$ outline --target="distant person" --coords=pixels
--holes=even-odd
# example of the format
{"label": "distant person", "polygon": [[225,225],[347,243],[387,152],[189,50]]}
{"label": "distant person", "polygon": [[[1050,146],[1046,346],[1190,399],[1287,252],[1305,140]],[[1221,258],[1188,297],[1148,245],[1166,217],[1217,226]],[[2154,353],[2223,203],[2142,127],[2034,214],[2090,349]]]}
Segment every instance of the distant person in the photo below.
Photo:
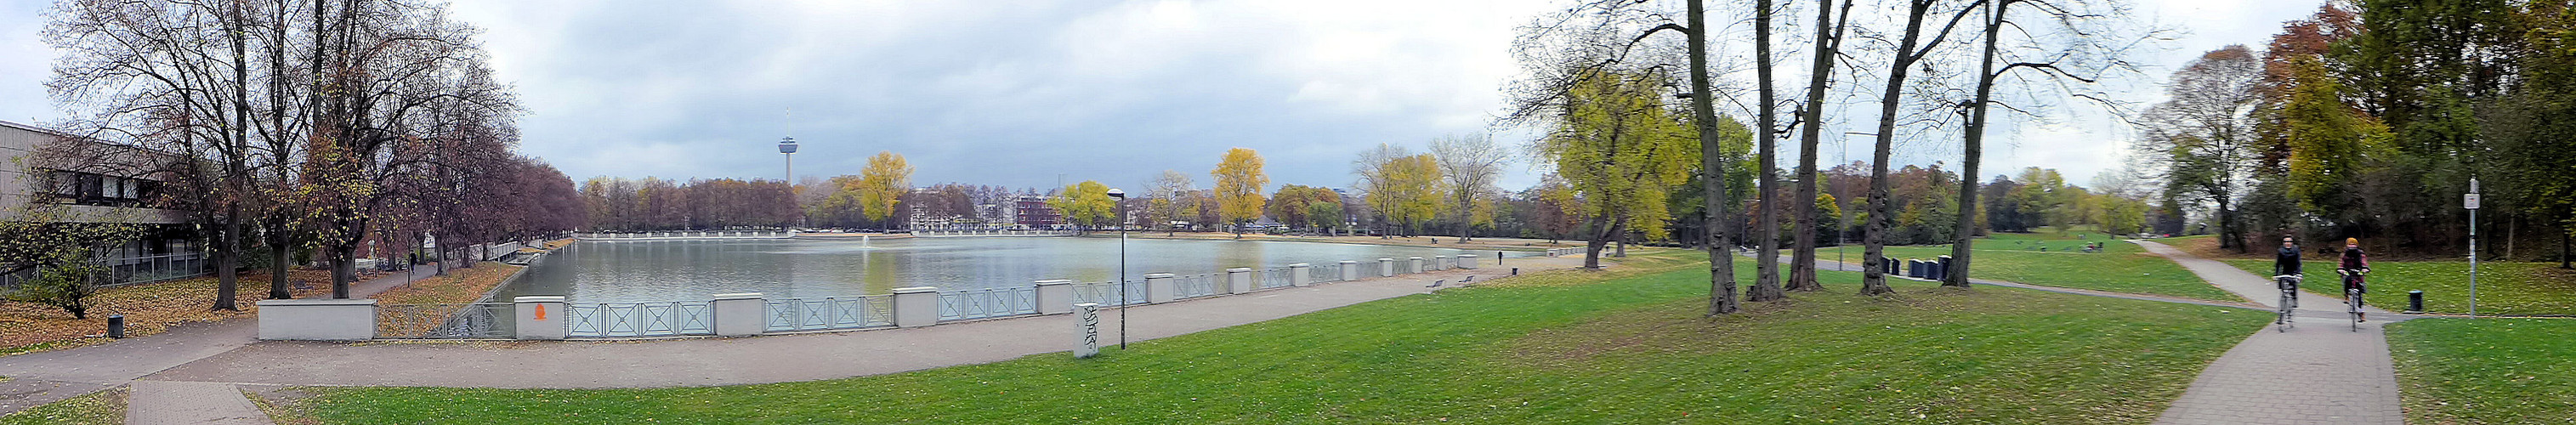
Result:
{"label": "distant person", "polygon": [[[2369,270],[2366,254],[2358,244],[2357,238],[2347,238],[2346,245],[2339,262],[2338,269],[2343,275],[2344,288],[2347,293],[2359,292],[2366,293],[2366,284],[2363,277]],[[2366,316],[2358,316],[2366,320]]]}
{"label": "distant person", "polygon": [[[2293,238],[2285,236],[2282,240],[2282,244],[2276,253],[2275,270],[2275,276],[2299,276],[2303,274],[2301,258],[2302,253],[2295,243]],[[2287,289],[2296,290],[2297,280],[2284,280],[2281,284]],[[2298,292],[2292,291],[2291,307],[2296,308]]]}

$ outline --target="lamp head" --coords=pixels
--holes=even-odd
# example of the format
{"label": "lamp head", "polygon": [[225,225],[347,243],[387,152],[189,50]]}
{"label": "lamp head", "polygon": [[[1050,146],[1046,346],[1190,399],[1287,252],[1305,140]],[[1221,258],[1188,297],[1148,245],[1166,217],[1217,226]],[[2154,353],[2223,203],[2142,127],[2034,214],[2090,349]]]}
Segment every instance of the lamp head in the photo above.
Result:
{"label": "lamp head", "polygon": [[1113,198],[1118,198],[1123,199],[1126,193],[1119,189],[1113,188],[1106,191],[1107,195]]}

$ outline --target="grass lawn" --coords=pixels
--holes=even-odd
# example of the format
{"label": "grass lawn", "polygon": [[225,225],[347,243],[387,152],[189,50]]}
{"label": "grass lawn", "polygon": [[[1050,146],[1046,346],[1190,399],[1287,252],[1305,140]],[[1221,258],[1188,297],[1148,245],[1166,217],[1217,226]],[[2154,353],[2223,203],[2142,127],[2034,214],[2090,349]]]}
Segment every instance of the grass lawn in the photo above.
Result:
{"label": "grass lawn", "polygon": [[1660,270],[1552,271],[1471,288],[1383,300],[1277,320],[1140,343],[1135,350],[1081,361],[1063,353],[901,374],[810,382],[695,388],[548,390],[413,388],[306,388],[318,395],[302,402],[327,423],[627,423],[666,422],[1201,423],[1588,423],[1635,422],[1752,423],[2141,423],[2153,420],[2207,364],[2270,318],[2260,312],[1994,288],[1963,290],[1900,282],[1895,297],[1856,297],[1857,274],[1825,271],[1825,292],[1793,294],[1790,302],[1749,305],[1747,314],[1703,319],[1708,284],[1695,251],[1664,251],[1628,260],[1661,264]]}
{"label": "grass lawn", "polygon": [[[2482,262],[2479,266],[2479,313],[2513,315],[2576,315],[2576,271],[2557,269],[2555,263],[2521,262]],[[2374,261],[2368,279],[2370,292],[2365,295],[2366,302],[2392,311],[2406,309],[2409,290],[2425,290],[2425,308],[2432,312],[2466,313],[2468,309],[2468,264],[2464,261],[2428,261],[2414,262]],[[2305,279],[2302,289],[2340,301],[2341,285],[2332,261],[2307,261],[2303,267]],[[2222,261],[2260,276],[2269,276],[2272,271],[2272,260],[2231,260]]]}
{"label": "grass lawn", "polygon": [[127,390],[122,387],[92,393],[0,416],[0,425],[115,425],[125,423],[125,405]]}
{"label": "grass lawn", "polygon": [[[2245,300],[2235,294],[2216,288],[2170,260],[2144,252],[2138,245],[2113,240],[2107,244],[2104,252],[2093,254],[2052,251],[1977,250],[1974,259],[1972,277],[2039,285],[2129,293],[2162,295],[2215,301],[2240,302]],[[1897,246],[1884,249],[1889,257],[1902,259],[1930,259],[1952,254],[1948,246]],[[1860,249],[1853,246],[1849,253],[1856,262]],[[1831,257],[1831,252],[1820,252],[1820,256]],[[1985,239],[1982,243],[1999,242]]]}
{"label": "grass lawn", "polygon": [[2387,335],[2410,423],[2433,424],[2564,424],[2576,417],[2576,319],[2472,319],[2438,318],[2413,320],[2389,325]]}

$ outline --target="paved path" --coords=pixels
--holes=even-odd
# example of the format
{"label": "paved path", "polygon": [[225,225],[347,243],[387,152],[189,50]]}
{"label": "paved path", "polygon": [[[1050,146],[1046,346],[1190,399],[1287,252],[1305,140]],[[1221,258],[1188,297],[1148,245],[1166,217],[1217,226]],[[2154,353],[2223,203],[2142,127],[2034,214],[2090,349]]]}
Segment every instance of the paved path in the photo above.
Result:
{"label": "paved path", "polygon": [[[688,338],[642,342],[384,342],[365,344],[287,341],[265,341],[154,374],[144,379],[268,384],[533,388],[599,388],[697,386],[805,381],[873,375],[1007,360],[1030,355],[1063,352],[1074,347],[1074,320],[1069,314],[947,324],[920,328],[762,336],[750,338]],[[1434,291],[1425,285],[1437,279],[1455,283],[1472,274],[1479,282],[1507,275],[1513,266],[1527,271],[1575,266],[1574,259],[1515,258],[1502,265],[1282,289],[1129,308],[1130,342],[1142,341],[1276,319],[1375,300]],[[1103,345],[1114,344],[1119,311],[1103,311]]]}
{"label": "paved path", "polygon": [[[0,376],[10,376],[12,380],[0,383],[0,415],[121,385],[127,385],[147,375],[244,347],[256,341],[256,321],[247,318],[215,322],[186,323],[153,336],[118,340],[90,347],[0,357]],[[408,282],[402,275],[392,275],[353,285],[351,294],[361,297],[372,296]],[[129,402],[129,421],[136,415],[151,415],[154,408],[193,409],[200,406],[168,404],[150,404]],[[132,400],[144,400],[159,397],[152,388],[138,387],[133,390]],[[414,269],[415,278],[433,275],[433,268]],[[245,275],[245,281],[255,280]]]}
{"label": "paved path", "polygon": [[[2296,325],[2285,332],[2266,326],[2208,366],[2183,395],[2158,418],[2156,424],[2404,424],[2404,414],[2382,327],[2386,320],[2406,318],[2372,308],[2373,320],[2353,332],[2339,302],[2311,299],[2298,306],[2301,312],[2325,311],[2324,317],[2304,314],[2294,320]],[[2278,292],[2269,278],[2255,275],[2215,260],[2199,258],[2156,242],[2134,241],[2152,253],[2168,257],[2215,285],[2267,306],[2277,305]]]}
{"label": "paved path", "polygon": [[132,382],[126,423],[138,425],[165,424],[267,424],[272,422],[232,384],[221,383],[158,381],[145,380]]}

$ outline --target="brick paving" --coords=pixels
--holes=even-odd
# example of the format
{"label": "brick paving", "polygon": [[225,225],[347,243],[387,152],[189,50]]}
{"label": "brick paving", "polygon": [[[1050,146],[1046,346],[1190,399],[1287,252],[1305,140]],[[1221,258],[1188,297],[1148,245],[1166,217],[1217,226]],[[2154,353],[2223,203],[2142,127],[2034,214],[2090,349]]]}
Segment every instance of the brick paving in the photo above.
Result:
{"label": "brick paving", "polygon": [[153,381],[146,380],[133,382],[126,423],[134,424],[270,424],[269,418],[244,396],[233,384],[201,382]]}

